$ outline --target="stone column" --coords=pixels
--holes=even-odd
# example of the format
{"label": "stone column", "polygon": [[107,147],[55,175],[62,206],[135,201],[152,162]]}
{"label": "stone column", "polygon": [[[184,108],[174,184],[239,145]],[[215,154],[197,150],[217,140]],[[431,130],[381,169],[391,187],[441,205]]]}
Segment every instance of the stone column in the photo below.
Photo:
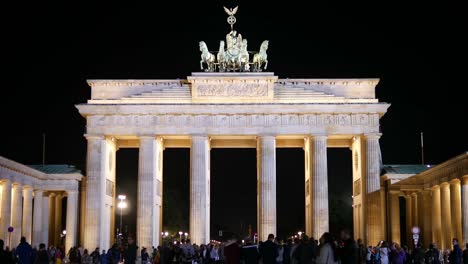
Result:
{"label": "stone column", "polygon": [[439,249],[443,249],[442,246],[442,234],[441,213],[441,199],[440,186],[436,185],[432,187],[432,238],[433,242],[436,242],[439,248]]}
{"label": "stone column", "polygon": [[191,243],[202,244],[207,244],[210,240],[210,150],[209,137],[202,135],[203,136],[196,135],[198,136],[192,136],[191,157],[191,168],[190,191],[190,235],[192,239]]}
{"label": "stone column", "polygon": [[49,210],[48,218],[49,228],[48,237],[48,241],[45,241],[45,243],[50,244],[48,245],[52,244],[56,247],[55,241],[56,227],[55,220],[55,216],[56,212],[55,207],[56,193],[49,193],[49,200],[48,198],[49,204],[48,208]]}
{"label": "stone column", "polygon": [[14,230],[11,235],[11,245],[15,247],[20,243],[20,239],[22,234],[22,187],[19,183],[15,183],[13,184],[12,193],[12,202],[11,209],[12,207],[11,221],[11,225],[14,229]]}
{"label": "stone column", "polygon": [[86,210],[84,233],[84,248],[93,249],[97,247],[103,249],[108,247],[110,240],[108,229],[110,229],[110,206],[106,206],[106,197],[108,202],[113,202],[113,199],[106,195],[106,182],[108,176],[113,170],[115,159],[115,149],[111,147],[116,146],[111,139],[107,139],[103,136],[87,135],[87,173],[86,178],[87,182],[86,203]]}
{"label": "stone column", "polygon": [[77,234],[78,207],[78,191],[70,190],[72,191],[67,191],[67,201],[66,224],[65,250],[69,250],[72,246],[76,246]]}
{"label": "stone column", "polygon": [[382,228],[382,221],[380,211],[380,191],[379,193],[380,185],[380,149],[379,142],[380,134],[368,134],[366,137],[366,154],[365,152],[366,160],[365,183],[366,191],[364,203],[366,207],[365,228],[366,228],[365,232],[366,236],[365,241],[368,245],[376,245],[379,241],[383,239]]}
{"label": "stone column", "polygon": [[35,190],[34,193],[34,199],[33,218],[32,247],[36,246],[38,249],[40,243],[46,243],[43,240],[42,230],[44,229],[42,218],[43,220],[43,190]]}
{"label": "stone column", "polygon": [[396,242],[400,244],[401,244],[400,225],[400,212],[399,199],[399,195],[400,191],[389,191],[390,217],[390,224],[389,222],[391,232],[391,236],[389,241]]}
{"label": "stone column", "polygon": [[276,140],[274,136],[259,136],[257,142],[257,180],[258,184],[257,199],[257,225],[259,240],[261,241],[265,241],[270,233],[271,234],[277,235],[276,228],[277,223],[276,220]]}
{"label": "stone column", "polygon": [[443,239],[442,246],[441,248],[446,249],[450,249],[452,245],[452,240],[453,236],[452,232],[452,228],[451,209],[452,207],[450,203],[450,185],[446,182],[445,182],[440,185],[441,193],[441,194],[442,226],[443,230],[442,235]]}
{"label": "stone column", "polygon": [[431,191],[429,190],[425,190],[421,192],[422,194],[422,203],[419,205],[423,207],[423,213],[420,217],[422,221],[422,234],[424,243],[424,247],[426,248],[433,242],[432,237],[432,213],[433,209]]}
{"label": "stone column", "polygon": [[32,204],[33,200],[32,193],[33,190],[31,186],[24,186],[23,191],[23,207],[22,232],[22,236],[24,236],[28,242],[28,243],[32,243]]}
{"label": "stone column", "polygon": [[406,235],[407,233],[406,239],[407,241],[405,242],[409,245],[411,245],[413,240],[413,238],[411,234],[411,228],[413,225],[413,219],[412,204],[413,206],[412,198],[411,194],[406,194],[405,196],[406,216]]}
{"label": "stone column", "polygon": [[418,214],[419,216],[418,207],[418,203],[417,194],[418,193],[414,192],[410,195],[412,195],[412,200],[411,198],[412,204],[412,225],[410,228],[413,226],[419,226],[419,222],[418,221],[419,219]]}
{"label": "stone column", "polygon": [[6,179],[2,180],[2,191],[1,202],[0,235],[0,239],[3,239],[5,242],[5,246],[10,246],[8,242],[8,228],[10,225],[11,218],[12,190],[12,184],[10,180]]}
{"label": "stone column", "polygon": [[60,245],[61,243],[61,234],[63,229],[62,222],[62,198],[63,198],[62,194],[58,194],[55,198],[55,224],[55,230],[54,245]]}
{"label": "stone column", "polygon": [[461,205],[462,223],[463,241],[462,245],[468,243],[468,175],[466,175],[461,178],[461,193],[462,201]]}
{"label": "stone column", "polygon": [[79,206],[80,207],[79,212],[79,233],[78,231],[79,237],[79,244],[83,244],[84,240],[85,229],[86,209],[86,177],[85,177],[81,179],[80,186],[81,186],[79,195],[80,199]]}
{"label": "stone column", "polygon": [[461,204],[461,191],[460,180],[456,179],[455,179],[450,182],[450,197],[452,225],[452,234],[454,238],[458,238],[460,242],[462,238],[462,226],[461,219],[462,221]]}
{"label": "stone column", "polygon": [[329,218],[328,195],[328,185],[327,162],[327,136],[313,136],[310,141],[311,155],[310,161],[311,161],[310,167],[311,177],[310,185],[311,191],[311,204],[312,236],[316,239],[320,238],[323,233],[329,231]]}
{"label": "stone column", "polygon": [[49,196],[45,195],[42,199],[43,200],[42,207],[43,208],[42,213],[42,239],[41,243],[45,243],[47,247],[49,244],[49,226],[50,212],[49,207],[50,209],[50,200]]}
{"label": "stone column", "polygon": [[154,136],[140,136],[139,163],[138,192],[137,219],[137,244],[140,248],[145,247],[151,250],[152,246],[157,247],[159,243],[160,231],[160,216],[161,198],[157,195],[158,183],[157,174],[159,170],[159,164],[162,145]]}

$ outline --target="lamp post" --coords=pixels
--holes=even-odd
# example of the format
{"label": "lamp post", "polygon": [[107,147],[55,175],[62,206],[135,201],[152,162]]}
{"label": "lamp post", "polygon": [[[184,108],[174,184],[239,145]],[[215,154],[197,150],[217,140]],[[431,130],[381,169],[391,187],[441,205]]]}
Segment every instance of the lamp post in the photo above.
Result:
{"label": "lamp post", "polygon": [[181,242],[181,238],[183,233],[182,231],[179,231],[180,242]]}
{"label": "lamp post", "polygon": [[120,222],[119,235],[123,235],[122,226],[122,210],[127,207],[127,203],[125,202],[126,196],[127,195],[118,195],[119,203],[118,202],[118,207],[120,210]]}
{"label": "lamp post", "polygon": [[64,239],[66,235],[66,230],[63,230],[61,234],[61,241],[62,239],[61,243],[63,246],[64,242]]}
{"label": "lamp post", "polygon": [[303,232],[301,231],[298,232],[298,233],[300,240],[302,237]]}

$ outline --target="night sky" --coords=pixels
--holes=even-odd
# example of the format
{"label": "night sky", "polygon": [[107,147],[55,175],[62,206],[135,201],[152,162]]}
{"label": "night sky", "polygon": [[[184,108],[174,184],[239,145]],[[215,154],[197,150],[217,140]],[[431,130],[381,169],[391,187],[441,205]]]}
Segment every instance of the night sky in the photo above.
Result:
{"label": "night sky", "polygon": [[[0,155],[25,164],[36,164],[42,161],[42,132],[47,134],[46,162],[50,164],[74,164],[85,172],[86,160],[85,121],[74,107],[90,98],[90,89],[85,79],[157,79],[184,78],[199,69],[198,42],[203,39],[211,50],[217,50],[219,41],[230,31],[222,6],[232,7],[239,5],[235,29],[249,40],[249,50],[257,50],[263,40],[271,40],[268,51],[269,69],[281,78],[381,78],[375,92],[380,101],[391,103],[388,113],[381,119],[381,146],[384,164],[421,163],[419,133],[424,130],[426,163],[437,164],[467,150],[466,61],[462,59],[466,53],[467,43],[461,40],[467,29],[460,7],[432,5],[342,4],[314,4],[304,5],[303,1],[232,1],[208,0],[204,1],[172,1],[163,5],[128,3],[122,5],[111,2],[106,5],[85,4],[64,6],[37,3],[5,9],[6,15],[3,55],[4,77],[0,95],[2,119]],[[249,224],[256,225],[255,149],[213,149],[211,153],[212,199],[211,223],[214,233],[218,228],[244,234]],[[302,149],[279,149],[277,153],[278,231],[283,237],[304,228],[304,157]],[[164,156],[164,193],[172,193],[177,199],[178,216],[165,215],[165,219],[180,217],[186,225],[179,228],[188,230],[189,149],[166,149]],[[335,209],[351,205],[351,157],[349,149],[329,149],[329,190]],[[117,153],[117,189],[119,193],[127,193],[132,208],[123,220],[134,231],[138,150],[126,149]],[[345,218],[344,222],[330,224],[334,231],[344,223],[350,224],[350,210],[346,209],[332,219]]]}

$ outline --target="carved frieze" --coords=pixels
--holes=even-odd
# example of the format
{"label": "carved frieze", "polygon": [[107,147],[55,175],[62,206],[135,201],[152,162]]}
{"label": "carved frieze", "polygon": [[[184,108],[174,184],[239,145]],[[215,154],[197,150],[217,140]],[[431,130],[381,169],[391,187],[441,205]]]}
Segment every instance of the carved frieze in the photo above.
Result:
{"label": "carved frieze", "polygon": [[236,115],[186,115],[129,115],[125,116],[101,115],[88,116],[88,127],[149,127],[158,126],[181,127],[258,127],[293,126],[378,126],[378,114],[283,114],[262,114],[244,115],[240,114]]}
{"label": "carved frieze", "polygon": [[198,96],[203,97],[209,96],[220,97],[257,97],[268,96],[268,87],[264,85],[260,85],[256,83],[244,83],[242,84],[226,84],[222,85],[216,84],[204,84],[198,86]]}

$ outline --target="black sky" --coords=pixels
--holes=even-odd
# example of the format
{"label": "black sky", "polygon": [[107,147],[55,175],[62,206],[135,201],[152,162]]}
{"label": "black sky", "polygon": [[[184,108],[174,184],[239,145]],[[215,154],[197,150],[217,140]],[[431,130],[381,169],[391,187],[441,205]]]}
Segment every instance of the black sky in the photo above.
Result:
{"label": "black sky", "polygon": [[[455,6],[437,4],[411,5],[364,3],[341,4],[303,1],[208,1],[174,1],[162,4],[125,3],[54,5],[41,3],[27,4],[6,9],[4,43],[4,83],[0,95],[2,119],[0,155],[26,164],[41,163],[42,132],[47,134],[47,162],[74,164],[84,169],[86,160],[85,123],[74,106],[90,98],[90,90],[85,79],[156,79],[183,78],[198,70],[198,41],[204,40],[212,50],[229,30],[222,6],[239,6],[236,28],[249,42],[249,49],[256,49],[265,38],[271,41],[268,52],[270,70],[281,78],[320,78],[381,78],[376,93],[380,101],[393,104],[381,121],[381,145],[384,163],[420,163],[419,133],[424,130],[426,163],[437,164],[467,150],[466,61],[466,42],[461,40],[466,33],[466,16]],[[244,183],[255,180],[255,151],[247,150],[212,150],[212,221],[238,230],[241,222],[255,222],[255,187]],[[303,175],[302,156],[300,150],[278,150],[278,165],[278,211],[281,232],[285,234],[301,227],[303,216],[302,180]],[[345,169],[351,158],[344,150],[329,150],[330,193],[347,196],[351,189],[350,170]],[[171,150],[165,154],[165,192],[171,188],[188,188],[188,167],[186,150]],[[131,193],[136,191],[133,180],[137,154],[129,152],[118,154],[119,163],[118,176],[121,190]],[[181,210],[187,212],[188,200],[182,198]],[[342,179],[348,180],[349,185],[335,184]],[[235,159],[244,166],[235,166],[230,159]],[[231,196],[243,193],[233,201]]]}

